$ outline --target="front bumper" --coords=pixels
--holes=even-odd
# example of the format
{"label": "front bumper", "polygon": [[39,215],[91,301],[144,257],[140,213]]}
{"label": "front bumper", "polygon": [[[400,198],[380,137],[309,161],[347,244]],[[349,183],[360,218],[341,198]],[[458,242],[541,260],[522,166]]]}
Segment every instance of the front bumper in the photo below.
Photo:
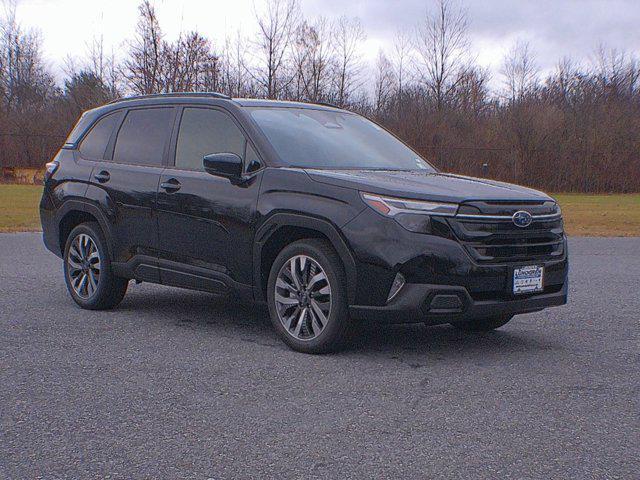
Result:
{"label": "front bumper", "polygon": [[[368,208],[342,229],[354,253],[357,271],[357,285],[355,298],[350,307],[350,313],[355,318],[368,318],[394,322],[408,322],[425,321],[432,324],[467,321],[471,319],[531,312],[565,304],[567,300],[568,255],[565,241],[562,255],[544,260],[522,260],[515,262],[480,263],[472,257],[452,232],[435,235],[409,232],[392,219],[384,218]],[[513,295],[513,268],[529,265],[543,265],[545,270],[543,292],[527,295]],[[387,304],[388,293],[394,278],[399,271],[408,281],[393,300]]]}
{"label": "front bumper", "polygon": [[538,294],[507,299],[474,300],[467,290],[463,287],[421,284],[407,284],[389,304],[381,306],[369,306],[355,305],[350,307],[350,314],[353,318],[374,320],[392,323],[401,323],[424,322],[430,324],[436,324],[462,322],[474,319],[511,315],[534,312],[550,307],[563,305],[567,303],[567,294],[568,286],[566,281],[558,291],[545,292]]}

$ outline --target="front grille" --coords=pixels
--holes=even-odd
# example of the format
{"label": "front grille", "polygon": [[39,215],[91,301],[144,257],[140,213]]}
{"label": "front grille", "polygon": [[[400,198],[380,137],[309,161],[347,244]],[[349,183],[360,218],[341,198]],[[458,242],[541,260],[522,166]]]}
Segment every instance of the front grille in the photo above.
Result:
{"label": "front grille", "polygon": [[[465,205],[462,211],[475,212],[450,218],[449,223],[453,231],[472,257],[480,263],[497,263],[553,260],[562,257],[564,253],[564,236],[562,220],[553,202],[533,202],[529,204],[521,202],[517,204],[507,205],[502,201],[499,205],[479,202]],[[535,218],[529,227],[522,228],[515,225],[509,216],[519,210],[529,211]]]}

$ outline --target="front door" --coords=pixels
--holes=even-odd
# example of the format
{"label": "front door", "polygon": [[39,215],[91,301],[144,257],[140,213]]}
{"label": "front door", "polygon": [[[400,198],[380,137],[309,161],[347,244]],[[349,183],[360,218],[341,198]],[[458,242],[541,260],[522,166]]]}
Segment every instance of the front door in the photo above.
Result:
{"label": "front door", "polygon": [[239,182],[209,174],[204,171],[202,161],[204,156],[213,153],[235,153],[244,159],[245,165],[258,158],[254,149],[232,117],[223,110],[200,107],[184,107],[182,111],[172,150],[174,162],[161,174],[158,196],[159,258],[162,283],[224,293],[232,286],[252,284],[252,250],[258,192],[261,174],[260,170]]}

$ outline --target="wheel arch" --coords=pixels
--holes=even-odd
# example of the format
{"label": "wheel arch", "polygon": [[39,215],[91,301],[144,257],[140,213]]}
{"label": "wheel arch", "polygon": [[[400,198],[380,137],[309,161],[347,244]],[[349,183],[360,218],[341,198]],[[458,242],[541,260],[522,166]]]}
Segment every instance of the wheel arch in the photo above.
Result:
{"label": "wheel arch", "polygon": [[306,238],[318,238],[327,240],[337,252],[343,264],[347,281],[347,297],[350,303],[355,299],[356,285],[356,263],[346,242],[335,226],[327,220],[298,214],[276,213],[263,223],[256,233],[253,252],[254,278],[254,298],[258,301],[266,301],[266,286],[271,266],[279,252],[286,246],[298,240]]}
{"label": "wheel arch", "polygon": [[74,199],[68,200],[60,207],[58,214],[59,218],[57,223],[58,227],[58,237],[60,256],[64,254],[64,247],[68,236],[73,228],[79,224],[92,221],[98,223],[105,237],[109,254],[112,255],[111,233],[105,217],[98,207],[88,202],[81,200]]}

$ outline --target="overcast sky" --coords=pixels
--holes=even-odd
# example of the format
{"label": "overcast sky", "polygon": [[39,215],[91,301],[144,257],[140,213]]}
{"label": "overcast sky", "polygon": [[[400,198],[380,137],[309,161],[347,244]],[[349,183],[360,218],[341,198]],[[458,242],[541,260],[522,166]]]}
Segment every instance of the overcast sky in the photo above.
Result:
{"label": "overcast sky", "polygon": [[[529,41],[535,52],[538,63],[543,70],[549,70],[564,55],[588,62],[599,42],[640,56],[640,0],[463,0],[469,15],[472,46],[479,63],[490,68],[496,81],[502,56],[519,39]],[[18,0],[18,19],[23,26],[38,29],[42,34],[46,56],[59,74],[66,56],[82,56],[86,51],[86,45],[93,37],[103,35],[106,48],[121,51],[124,40],[133,36],[137,19],[137,0]],[[399,30],[413,31],[415,24],[433,4],[432,0],[300,0],[304,15],[310,19],[323,15],[331,19],[343,15],[360,17],[368,36],[362,52],[372,62],[380,47],[390,49],[395,33]],[[254,4],[259,8],[263,0],[155,0],[159,21],[168,38],[175,38],[180,30],[196,29],[216,42],[240,29],[247,35],[255,29]]]}

